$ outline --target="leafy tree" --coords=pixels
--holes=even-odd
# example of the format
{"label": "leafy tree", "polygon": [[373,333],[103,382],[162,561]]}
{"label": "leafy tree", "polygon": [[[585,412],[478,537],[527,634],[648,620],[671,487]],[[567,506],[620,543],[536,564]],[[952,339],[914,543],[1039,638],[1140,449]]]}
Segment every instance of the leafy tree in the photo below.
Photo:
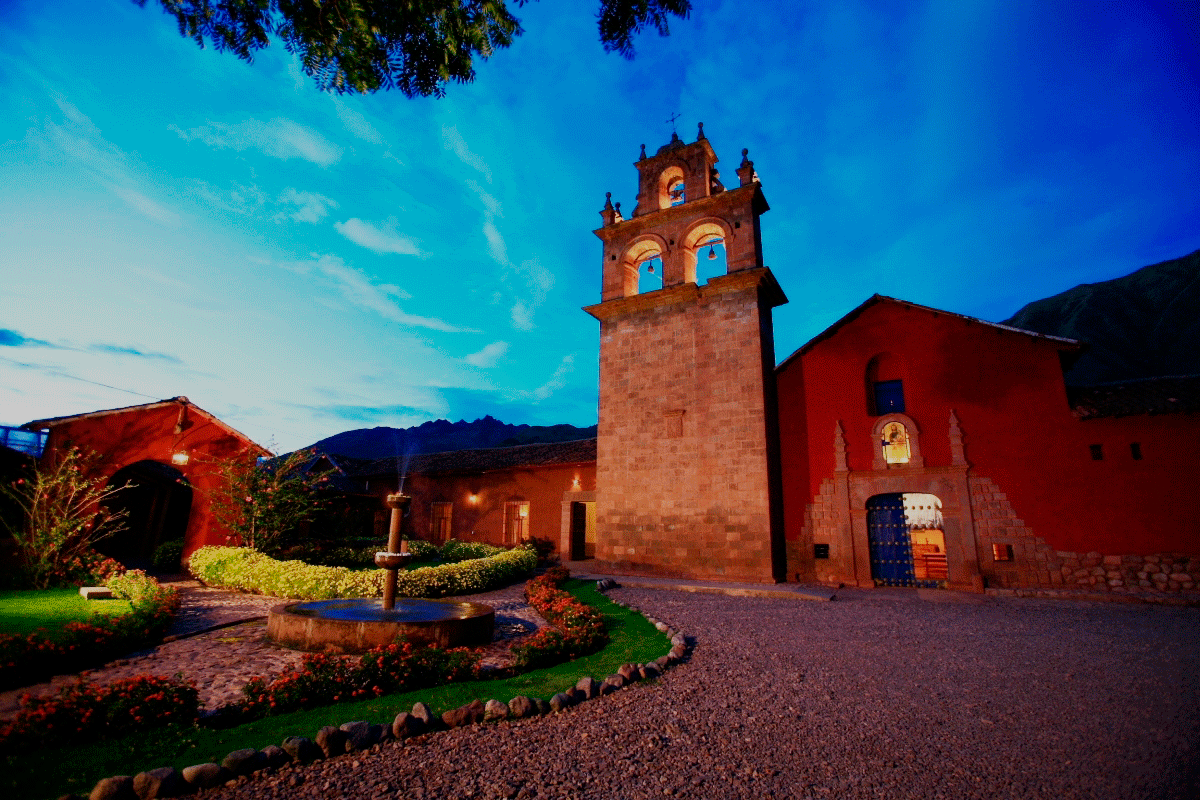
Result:
{"label": "leafy tree", "polygon": [[[397,88],[407,96],[443,96],[447,82],[470,83],[474,78],[474,57],[485,59],[498,49],[508,47],[523,31],[504,0],[158,0],[166,12],[176,18],[181,33],[203,47],[209,42],[219,51],[231,51],[247,62],[275,36],[301,60],[303,68],[323,90],[354,93]],[[648,25],[667,36],[669,15],[686,18],[690,11],[690,0],[601,0],[597,23],[604,50],[633,58],[633,36]],[[518,8],[528,0],[515,0]],[[147,0],[133,0],[142,7]]]}
{"label": "leafy tree", "polygon": [[217,487],[209,494],[214,517],[231,537],[238,536],[242,545],[268,554],[276,552],[288,536],[304,523],[311,520],[326,502],[319,488],[327,479],[306,470],[313,458],[312,451],[302,450],[267,461],[260,460],[258,448],[246,448],[229,457],[213,460],[211,464],[218,478]]}
{"label": "leafy tree", "polygon": [[84,574],[101,559],[93,549],[96,542],[125,529],[126,510],[109,510],[105,504],[125,487],[109,487],[107,478],[96,470],[101,456],[72,447],[56,459],[44,462],[27,477],[0,486],[0,493],[20,509],[19,521],[0,518],[13,537],[17,548],[17,561],[25,583],[34,588],[47,588],[69,580],[77,573]]}

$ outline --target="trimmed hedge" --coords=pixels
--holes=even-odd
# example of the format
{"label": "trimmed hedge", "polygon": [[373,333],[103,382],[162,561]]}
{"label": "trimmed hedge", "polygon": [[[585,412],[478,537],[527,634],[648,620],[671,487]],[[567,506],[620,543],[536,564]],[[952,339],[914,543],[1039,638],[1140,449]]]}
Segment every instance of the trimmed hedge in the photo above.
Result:
{"label": "trimmed hedge", "polygon": [[105,583],[115,595],[130,601],[132,613],[115,617],[102,617],[86,623],[68,623],[65,627],[66,635],[55,642],[37,633],[24,636],[13,634],[0,635],[0,690],[29,685],[53,675],[72,673],[96,666],[138,648],[154,643],[163,635],[180,603],[176,589],[161,586],[143,572],[136,570],[108,577]]}
{"label": "trimmed hedge", "polygon": [[[322,567],[295,561],[279,561],[247,548],[205,546],[195,551],[189,560],[189,569],[192,575],[207,585],[294,599],[317,600],[358,597],[375,597],[383,595],[384,570],[352,570],[342,567]],[[437,597],[481,592],[507,585],[530,575],[536,565],[536,553],[527,547],[499,551],[494,555],[453,564],[420,568],[398,573],[397,595],[407,597]]]}

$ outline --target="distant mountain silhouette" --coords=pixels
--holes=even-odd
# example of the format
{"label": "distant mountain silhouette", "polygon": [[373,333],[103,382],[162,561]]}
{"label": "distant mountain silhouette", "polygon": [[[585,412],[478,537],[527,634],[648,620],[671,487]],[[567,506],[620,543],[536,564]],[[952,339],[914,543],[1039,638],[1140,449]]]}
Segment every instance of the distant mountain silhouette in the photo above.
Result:
{"label": "distant mountain silhouette", "polygon": [[310,446],[318,451],[357,458],[372,459],[472,449],[501,447],[525,444],[563,442],[596,437],[596,426],[580,427],[564,424],[549,426],[510,425],[495,419],[489,415],[473,422],[440,420],[426,422],[410,428],[380,427],[347,431],[319,441]]}
{"label": "distant mountain silhouette", "polygon": [[1200,250],[1189,255],[1139,269],[1130,275],[1100,283],[1084,284],[1057,295],[1028,304],[1002,324],[1036,332],[1080,340],[1089,346],[1066,373],[1067,384],[1076,386],[1153,377],[1200,374]]}

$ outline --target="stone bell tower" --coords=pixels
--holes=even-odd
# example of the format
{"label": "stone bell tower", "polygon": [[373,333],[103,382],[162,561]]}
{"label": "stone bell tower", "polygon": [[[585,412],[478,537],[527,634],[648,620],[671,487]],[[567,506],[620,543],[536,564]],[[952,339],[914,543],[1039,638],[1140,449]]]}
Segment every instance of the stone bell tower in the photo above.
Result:
{"label": "stone bell tower", "polygon": [[[597,567],[662,575],[745,582],[773,582],[785,579],[779,473],[772,309],[787,300],[761,256],[759,216],[769,209],[753,166],[744,149],[736,188],[725,189],[714,166],[718,160],[700,125],[697,141],[686,145],[677,135],[650,157],[643,148],[638,162],[639,194],[630,220],[609,199],[601,213],[604,225],[594,233],[603,241],[602,302],[584,309],[601,323],[597,473]],[[697,254],[719,242],[726,252],[727,272],[697,286]],[[639,293],[639,268],[645,261],[661,259],[662,287]]]}

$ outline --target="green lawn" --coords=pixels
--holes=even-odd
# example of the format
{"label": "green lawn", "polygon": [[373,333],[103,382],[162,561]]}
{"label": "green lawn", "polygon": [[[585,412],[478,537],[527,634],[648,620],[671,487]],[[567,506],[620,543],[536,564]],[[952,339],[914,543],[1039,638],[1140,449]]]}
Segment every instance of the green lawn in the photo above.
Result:
{"label": "green lawn", "polygon": [[611,602],[591,584],[572,579],[564,588],[602,613],[611,639],[605,650],[582,659],[502,680],[467,682],[280,715],[223,730],[191,728],[151,732],[144,736],[5,757],[0,787],[8,786],[9,797],[52,798],[71,792],[86,796],[98,779],[112,775],[136,773],[163,766],[183,767],[209,761],[220,762],[229,751],[250,747],[261,749],[293,735],[313,737],[321,726],[358,720],[390,724],[399,711],[409,711],[418,700],[427,703],[436,714],[464,705],[477,698],[485,702],[493,698],[506,702],[519,694],[546,699],[575,685],[578,679],[589,674],[598,680],[617,671],[623,663],[645,663],[667,653],[670,646],[667,638],[641,616]]}
{"label": "green lawn", "polygon": [[48,637],[53,639],[62,632],[65,625],[71,621],[86,622],[94,615],[121,615],[131,613],[131,604],[125,600],[86,600],[73,588],[40,590],[0,590],[0,633],[30,634],[41,628]]}

